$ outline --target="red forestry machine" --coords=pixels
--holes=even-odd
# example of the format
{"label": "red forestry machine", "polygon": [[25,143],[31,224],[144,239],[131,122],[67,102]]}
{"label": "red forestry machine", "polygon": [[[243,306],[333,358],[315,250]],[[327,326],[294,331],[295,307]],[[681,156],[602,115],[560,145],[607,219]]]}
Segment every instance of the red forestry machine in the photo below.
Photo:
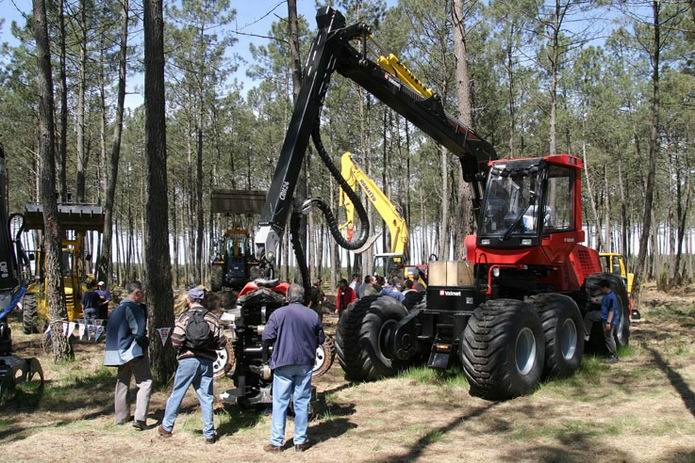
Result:
{"label": "red forestry machine", "polygon": [[[367,48],[372,29],[362,22],[348,26],[340,13],[326,6],[316,13],[319,30],[309,53],[302,84],[266,200],[256,241],[259,259],[273,263],[287,220],[291,217],[292,242],[305,287],[310,281],[301,244],[297,236],[300,215],[317,206],[324,214],[336,242],[351,251],[362,246],[369,237],[369,219],[359,197],[350,188],[322,144],[320,132],[320,113],[332,73],[336,72],[355,82],[459,158],[464,180],[470,183],[474,194],[473,205],[478,221],[478,234],[466,237],[467,260],[431,264],[426,301],[409,311],[395,299],[385,296],[364,297],[342,314],[337,331],[337,354],[348,379],[371,380],[392,375],[419,361],[435,368],[447,368],[456,361],[462,364],[474,394],[490,399],[506,399],[531,392],[543,378],[569,376],[579,367],[584,349],[583,312],[596,309],[599,280],[609,280],[623,305],[622,323],[616,334],[618,345],[626,345],[630,336],[627,297],[624,281],[612,274],[602,272],[598,253],[580,244],[585,238],[582,228],[581,159],[563,153],[537,158],[498,160],[494,147],[444,111],[441,98],[423,85],[394,55],[374,54]],[[314,198],[295,203],[294,193],[309,138],[328,170],[354,204],[361,223],[359,237],[349,242],[340,233],[336,219],[322,199]],[[268,352],[252,357],[250,349],[245,362],[263,362]]]}

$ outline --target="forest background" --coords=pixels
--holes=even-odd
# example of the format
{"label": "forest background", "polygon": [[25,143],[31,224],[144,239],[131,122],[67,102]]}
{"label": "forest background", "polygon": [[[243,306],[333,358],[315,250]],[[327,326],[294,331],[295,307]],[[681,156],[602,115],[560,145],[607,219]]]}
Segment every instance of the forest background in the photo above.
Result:
{"label": "forest background", "polygon": [[[495,146],[500,157],[531,157],[554,153],[572,153],[586,160],[583,182],[584,225],[590,246],[623,253],[645,278],[656,278],[662,287],[682,284],[692,278],[695,235],[691,210],[695,151],[692,143],[695,121],[695,5],[688,1],[470,1],[432,0],[337,0],[328,3],[344,12],[349,22],[364,21],[374,25],[374,39],[382,49],[397,54],[425,83],[441,95],[449,112],[459,114],[461,77],[457,59],[464,56],[469,74],[471,126]],[[210,213],[210,192],[216,188],[268,189],[292,110],[294,66],[286,1],[257,2],[252,11],[243,1],[183,0],[164,5],[169,224],[159,224],[169,234],[174,286],[206,280],[216,241],[230,220]],[[142,101],[143,52],[142,5],[137,1],[54,0],[46,3],[55,94],[56,170],[60,197],[102,204],[111,218],[110,237],[92,236],[95,256],[110,250],[112,283],[143,276],[145,213],[145,128]],[[353,152],[358,162],[402,208],[410,228],[410,260],[423,263],[431,253],[443,259],[460,257],[467,223],[460,219],[464,197],[457,159],[380,102],[343,77],[333,77],[323,113],[323,132],[326,145],[336,161],[345,150]],[[25,203],[39,200],[39,110],[38,73],[29,2],[3,0],[2,51],[0,70],[0,138],[8,160],[10,210],[21,211]],[[312,277],[324,276],[334,288],[337,278],[357,270],[370,273],[373,249],[358,257],[336,247],[320,214],[308,217],[308,254]],[[306,159],[308,195],[326,198],[337,209],[337,187],[311,148]],[[300,1],[297,35],[302,64],[316,30],[313,10],[326,2]],[[280,257],[282,278],[295,275],[293,257],[286,238]],[[456,30],[464,37],[465,54],[457,54]],[[384,232],[375,250],[388,249],[388,235]],[[384,229],[375,212],[370,210],[373,226]],[[249,16],[240,18],[237,7]],[[258,217],[243,220],[252,225]]]}

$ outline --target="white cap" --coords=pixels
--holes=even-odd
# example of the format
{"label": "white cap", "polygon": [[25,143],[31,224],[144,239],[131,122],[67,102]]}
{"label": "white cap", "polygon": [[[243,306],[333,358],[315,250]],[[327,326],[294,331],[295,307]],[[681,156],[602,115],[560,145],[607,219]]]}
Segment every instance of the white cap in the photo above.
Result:
{"label": "white cap", "polygon": [[96,284],[99,286],[101,286],[105,285],[104,281],[100,281]]}

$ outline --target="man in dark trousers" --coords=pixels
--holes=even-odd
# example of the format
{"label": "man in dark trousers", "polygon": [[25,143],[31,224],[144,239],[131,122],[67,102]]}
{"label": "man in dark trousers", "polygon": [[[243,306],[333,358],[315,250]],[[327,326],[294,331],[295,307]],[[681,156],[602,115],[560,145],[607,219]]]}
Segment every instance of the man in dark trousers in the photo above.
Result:
{"label": "man in dark trousers", "polygon": [[280,452],[284,443],[286,416],[290,400],[294,399],[295,422],[294,441],[295,451],[305,451],[310,445],[307,434],[309,407],[312,387],[311,382],[317,347],[324,342],[325,336],[319,317],[315,311],[303,305],[304,289],[295,283],[288,288],[287,297],[289,304],[274,311],[269,318],[262,335],[263,341],[267,343],[275,342],[269,366],[273,371],[273,379],[272,394],[273,398],[272,415],[272,428],[270,442],[263,449],[269,452]]}
{"label": "man in dark trousers", "polygon": [[604,338],[609,355],[608,362],[613,363],[618,361],[617,349],[614,336],[615,330],[619,325],[622,312],[620,303],[608,280],[604,279],[599,282],[599,287],[603,295],[600,311],[598,310],[587,312],[584,318],[585,330],[585,341],[589,340],[592,328],[594,322],[601,322]]}
{"label": "man in dark trousers", "polygon": [[177,319],[172,336],[172,346],[178,350],[178,365],[171,394],[167,402],[163,420],[158,431],[161,436],[167,438],[171,436],[180,405],[189,387],[193,385],[200,403],[203,426],[203,433],[206,443],[213,444],[216,440],[213,417],[213,363],[217,357],[216,349],[224,347],[227,341],[223,333],[217,316],[203,306],[205,292],[200,286],[188,290],[187,301],[188,310]]}
{"label": "man in dark trousers", "polygon": [[147,351],[149,341],[146,335],[147,317],[146,306],[141,302],[145,299],[142,284],[138,281],[131,281],[126,286],[127,297],[112,313],[107,326],[104,365],[109,366],[116,366],[118,370],[115,391],[115,424],[125,424],[129,418],[130,412],[130,406],[128,398],[130,379],[134,376],[138,391],[136,401],[136,407],[133,425],[138,430],[146,430],[146,421],[152,387],[152,382]]}

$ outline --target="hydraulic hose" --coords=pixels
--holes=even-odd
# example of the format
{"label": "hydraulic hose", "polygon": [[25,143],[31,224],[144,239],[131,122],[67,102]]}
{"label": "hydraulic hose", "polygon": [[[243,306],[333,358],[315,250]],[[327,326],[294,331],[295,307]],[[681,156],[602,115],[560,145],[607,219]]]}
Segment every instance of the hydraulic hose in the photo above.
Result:
{"label": "hydraulic hose", "polygon": [[311,283],[308,269],[306,261],[306,257],[300,237],[299,233],[302,214],[299,212],[294,211],[291,216],[290,223],[290,229],[291,243],[294,250],[302,281],[302,285],[305,291],[304,302],[308,303],[310,295]]}
{"label": "hydraulic hose", "polygon": [[322,142],[320,132],[320,121],[317,120],[315,128],[312,132],[312,139],[321,159],[328,169],[330,173],[340,186],[354,205],[356,211],[361,223],[359,235],[356,240],[349,241],[343,237],[339,229],[338,223],[329,206],[320,198],[308,198],[302,205],[302,213],[305,213],[313,207],[317,207],[323,214],[328,225],[331,234],[339,246],[349,250],[356,250],[363,246],[367,241],[369,237],[370,227],[368,215],[358,195],[352,189],[332,161]]}

